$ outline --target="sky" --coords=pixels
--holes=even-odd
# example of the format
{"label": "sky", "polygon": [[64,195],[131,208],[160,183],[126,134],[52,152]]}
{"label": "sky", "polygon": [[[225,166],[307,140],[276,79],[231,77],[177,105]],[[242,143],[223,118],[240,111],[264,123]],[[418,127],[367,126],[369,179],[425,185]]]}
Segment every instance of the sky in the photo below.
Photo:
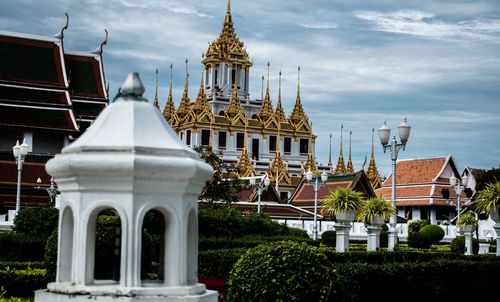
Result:
{"label": "sky", "polygon": [[[254,0],[250,1],[232,0],[231,4],[233,20],[238,35],[244,43],[254,64],[250,72],[250,92],[252,98],[261,98],[261,76],[268,73],[266,63],[270,62],[271,97],[275,106],[278,92],[278,72],[282,70],[282,93],[285,112],[289,115],[295,102],[297,79],[297,66],[301,65],[301,94],[303,105],[317,135],[316,154],[318,162],[326,164],[328,160],[329,134],[333,135],[333,158],[335,163],[339,153],[340,129],[344,124],[344,158],[348,153],[349,137],[348,132],[352,130],[352,154],[355,168],[359,169],[366,156],[370,157],[372,128],[378,129],[386,119],[394,134],[405,115],[413,129],[405,150],[400,152],[399,159],[422,158],[452,155],[460,170],[466,165],[477,168],[499,167],[500,163],[500,6],[498,0],[485,1],[465,0],[380,0],[376,1],[346,0]],[[79,0],[1,0],[0,5],[0,30],[51,36],[57,33],[64,24],[66,11],[70,16],[70,23],[64,38],[65,51],[90,51],[95,49],[103,38],[105,29],[109,30],[109,42],[104,48],[105,79],[110,83],[110,98],[114,96],[129,72],[138,71],[146,87],[146,96],[152,101],[154,93],[155,69],[159,68],[159,92],[161,107],[166,102],[169,82],[169,65],[173,64],[174,102],[179,105],[184,78],[184,59],[189,58],[190,96],[195,98],[199,86],[201,69],[201,55],[220,32],[226,10],[226,0]],[[384,153],[375,132],[375,156],[381,175],[386,177],[390,171],[390,155]]]}

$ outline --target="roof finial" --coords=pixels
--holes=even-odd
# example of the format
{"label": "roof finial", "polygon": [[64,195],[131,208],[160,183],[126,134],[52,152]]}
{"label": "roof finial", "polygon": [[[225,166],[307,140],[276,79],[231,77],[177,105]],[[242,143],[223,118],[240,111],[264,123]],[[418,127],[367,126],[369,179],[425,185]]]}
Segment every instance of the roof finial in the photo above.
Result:
{"label": "roof finial", "polygon": [[159,109],[158,92],[158,68],[156,68],[156,72],[155,87],[155,92],[153,105],[157,108]]}
{"label": "roof finial", "polygon": [[145,89],[140,78],[139,73],[134,72],[129,74],[127,78],[119,90],[119,94],[115,97],[114,101],[147,101],[143,96]]}
{"label": "roof finial", "polygon": [[188,67],[188,60],[186,57],[185,62],[185,80],[184,91],[184,95],[183,97],[187,98],[188,96],[188,82],[189,78]]}
{"label": "roof finial", "polygon": [[107,44],[108,39],[109,35],[107,30],[105,29],[104,28],[105,34],[105,36],[100,45],[93,51],[91,53],[99,55],[102,55],[103,51],[103,46]]}
{"label": "roof finial", "polygon": [[227,3],[227,8],[225,20],[225,23],[232,23],[231,11],[230,0],[228,0]]}
{"label": "roof finial", "polygon": [[59,32],[59,33],[54,36],[54,37],[60,39],[61,41],[64,37],[64,31],[68,28],[69,22],[69,16],[66,12],[65,14],[66,18],[66,21],[64,25]]}
{"label": "roof finial", "polygon": [[270,64],[268,60],[267,65],[267,83],[266,94],[269,95],[269,85],[270,79],[269,81],[270,75]]}
{"label": "roof finial", "polygon": [[297,101],[299,104],[301,100],[300,99],[300,66],[298,66],[298,77],[297,92]]}
{"label": "roof finial", "polygon": [[343,174],[346,172],[346,168],[344,163],[343,154],[343,123],[341,126],[340,145],[340,149],[339,156],[337,164],[335,171],[335,174]]}
{"label": "roof finial", "polygon": [[173,70],[173,64],[170,64],[170,82],[169,95],[169,99],[172,99],[172,86]]}
{"label": "roof finial", "polygon": [[278,97],[278,101],[280,105],[281,103],[281,79],[282,73],[280,69],[279,74],[279,86]]}
{"label": "roof finial", "polygon": [[328,166],[329,166],[331,170],[333,166],[332,159],[331,154],[332,156],[331,150],[332,152],[332,134],[329,135],[330,140],[329,145],[329,157]]}
{"label": "roof finial", "polygon": [[349,148],[349,157],[347,165],[346,170],[348,173],[353,173],[354,171],[354,169],[352,161],[352,131],[350,131]]}
{"label": "roof finial", "polygon": [[285,122],[286,120],[285,114],[282,106],[281,97],[281,79],[282,73],[280,69],[279,74],[279,85],[278,98],[277,105],[275,113],[278,122]]}
{"label": "roof finial", "polygon": [[371,150],[371,157],[374,158],[374,128],[372,128],[372,135]]}
{"label": "roof finial", "polygon": [[264,75],[262,75],[262,76],[261,80],[262,78],[261,93],[261,100],[265,99],[264,98]]}

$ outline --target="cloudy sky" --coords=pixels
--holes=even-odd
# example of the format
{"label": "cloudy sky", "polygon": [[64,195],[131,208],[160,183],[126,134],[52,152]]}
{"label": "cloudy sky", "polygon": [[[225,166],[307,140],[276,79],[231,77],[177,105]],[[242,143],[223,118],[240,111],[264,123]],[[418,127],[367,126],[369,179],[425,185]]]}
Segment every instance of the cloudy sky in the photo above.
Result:
{"label": "cloudy sky", "polygon": [[[337,159],[341,125],[352,131],[353,161],[358,169],[370,151],[371,129],[379,127],[385,119],[394,130],[406,114],[413,129],[405,152],[400,152],[400,158],[422,158],[452,154],[460,169],[465,165],[482,168],[491,168],[500,164],[500,7],[497,0],[486,1],[464,0],[380,0],[376,1],[346,0],[256,0],[250,1],[232,0],[233,19],[238,35],[245,43],[254,63],[251,73],[251,93],[254,98],[261,96],[261,75],[265,73],[267,60],[271,65],[271,93],[275,105],[277,93],[279,69],[283,71],[283,96],[285,111],[289,114],[295,101],[297,65],[301,66],[302,100],[318,138],[316,154],[319,162],[327,163],[329,134],[334,135],[333,158]],[[81,0],[1,0],[0,5],[0,30],[46,35],[56,34],[64,22],[64,12],[70,14],[70,25],[64,40],[66,50],[88,51],[97,48],[106,27],[110,34],[109,42],[104,51],[105,70],[112,97],[129,71],[139,71],[147,89],[147,96],[152,100],[155,69],[160,69],[160,97],[163,105],[168,91],[168,65],[174,64],[174,86],[175,100],[177,105],[182,93],[185,57],[190,60],[190,96],[195,97],[200,77],[200,59],[208,44],[219,35],[226,8],[226,0]],[[376,137],[376,159],[382,175],[388,175],[390,167],[389,154],[384,155]],[[348,145],[348,135],[344,135],[344,146]]]}

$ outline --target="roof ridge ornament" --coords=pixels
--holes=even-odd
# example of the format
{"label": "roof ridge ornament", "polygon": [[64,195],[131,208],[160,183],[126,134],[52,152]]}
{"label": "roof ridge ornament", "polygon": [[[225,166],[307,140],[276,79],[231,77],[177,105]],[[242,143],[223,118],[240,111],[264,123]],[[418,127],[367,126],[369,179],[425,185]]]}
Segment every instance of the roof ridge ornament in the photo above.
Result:
{"label": "roof ridge ornament", "polygon": [[69,16],[66,12],[65,14],[66,18],[66,21],[64,25],[61,29],[54,37],[59,39],[62,40],[63,40],[64,36],[64,31],[68,28],[69,22]]}
{"label": "roof ridge ornament", "polygon": [[101,55],[102,55],[103,51],[103,46],[107,44],[108,39],[109,35],[108,31],[105,29],[104,28],[105,33],[105,37],[104,38],[100,44],[95,50],[91,52],[92,54]]}
{"label": "roof ridge ornament", "polygon": [[119,91],[113,101],[115,102],[120,101],[139,101],[148,102],[143,96],[145,89],[138,72],[131,72],[128,76],[124,83],[119,89]]}

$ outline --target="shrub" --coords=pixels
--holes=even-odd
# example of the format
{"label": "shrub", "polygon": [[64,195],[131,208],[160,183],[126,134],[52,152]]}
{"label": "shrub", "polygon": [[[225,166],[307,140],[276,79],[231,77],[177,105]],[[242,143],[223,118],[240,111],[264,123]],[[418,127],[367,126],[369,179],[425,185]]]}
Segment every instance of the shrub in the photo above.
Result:
{"label": "shrub", "polygon": [[[451,241],[450,245],[450,249],[452,253],[461,254],[462,256],[465,252],[465,237],[463,236],[457,236]],[[478,254],[479,248],[479,240],[473,238],[473,244],[472,242],[473,248],[473,254]]]}
{"label": "shrub", "polygon": [[336,245],[336,231],[334,230],[330,230],[322,233],[321,238],[321,243],[326,246],[331,247],[335,247]]}
{"label": "shrub", "polygon": [[227,279],[232,268],[241,256],[245,253],[247,249],[218,249],[220,250],[200,251],[198,255],[199,269],[199,276],[201,277],[222,278]]}
{"label": "shrub", "polygon": [[229,301],[323,301],[328,297],[332,274],[330,266],[325,256],[320,253],[316,248],[292,242],[277,242],[266,245],[262,245],[249,250],[240,258],[231,271],[228,286],[227,297]]}
{"label": "shrub", "polygon": [[436,244],[437,243],[443,239],[445,235],[444,231],[441,227],[437,225],[432,225],[430,224],[425,226],[420,229],[419,234],[422,238],[422,239],[428,243],[432,244]]}
{"label": "shrub", "polygon": [[51,281],[55,281],[57,266],[57,261],[58,239],[58,229],[55,229],[51,235],[48,239],[45,245],[44,261],[45,267],[47,270],[48,279]]}
{"label": "shrub", "polygon": [[358,211],[362,206],[364,202],[363,194],[350,188],[338,188],[324,199],[323,202],[322,213],[328,215],[337,214],[342,211]]}
{"label": "shrub", "polygon": [[359,211],[357,215],[357,220],[364,222],[369,223],[377,216],[382,216],[383,219],[387,221],[395,212],[392,206],[390,201],[385,200],[381,195],[380,197],[376,197],[368,199],[362,206]]}
{"label": "shrub", "polygon": [[0,283],[4,289],[6,291],[4,295],[7,296],[28,297],[33,296],[33,292],[38,289],[45,288],[48,282],[46,271],[45,269],[28,269],[24,270],[8,269],[0,270]]}
{"label": "shrub", "polygon": [[206,250],[223,249],[246,248],[252,248],[264,243],[279,241],[285,241],[304,242],[312,245],[312,239],[308,238],[289,236],[260,236],[252,235],[238,238],[231,238],[209,237],[201,237],[199,240],[199,250],[202,251]]}
{"label": "shrub", "polygon": [[458,218],[457,222],[457,226],[462,229],[464,227],[467,225],[477,226],[477,220],[475,216],[472,212],[468,212],[464,214],[463,214]]}
{"label": "shrub", "polygon": [[58,226],[58,219],[59,211],[51,205],[43,205],[45,206],[29,207],[22,207],[14,220],[14,225],[13,229],[16,233],[35,238],[41,241],[45,242],[47,239]]}
{"label": "shrub", "polygon": [[420,230],[427,225],[430,223],[426,220],[415,220],[417,221],[413,221],[408,224],[408,246],[411,247],[416,248],[429,249],[432,244],[432,243],[427,240],[420,234]]}
{"label": "shrub", "polygon": [[44,248],[44,241],[40,239],[29,236],[24,235],[13,232],[0,232],[0,261],[39,261],[43,260]]}

